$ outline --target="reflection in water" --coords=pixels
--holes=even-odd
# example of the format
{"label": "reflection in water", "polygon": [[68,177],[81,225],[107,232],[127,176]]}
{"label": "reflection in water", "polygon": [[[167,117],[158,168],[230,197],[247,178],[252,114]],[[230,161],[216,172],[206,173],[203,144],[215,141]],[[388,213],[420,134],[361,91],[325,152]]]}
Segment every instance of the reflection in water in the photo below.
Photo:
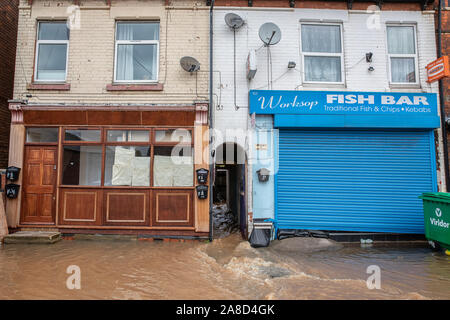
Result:
{"label": "reflection in water", "polygon": [[[425,299],[429,298],[450,299],[450,257],[433,253],[425,246],[386,245],[363,248],[359,246],[334,246],[320,250],[303,250],[301,243],[314,240],[299,240],[298,250],[283,250],[275,245],[261,249],[254,249],[236,235],[227,238],[216,240],[212,243],[193,242],[189,243],[126,241],[62,241],[53,245],[7,245],[0,248],[0,299],[227,299]],[[81,269],[81,290],[67,290],[66,285],[66,268],[70,265],[78,265]],[[366,284],[366,268],[370,265],[378,265],[381,269],[381,290],[368,290]]]}

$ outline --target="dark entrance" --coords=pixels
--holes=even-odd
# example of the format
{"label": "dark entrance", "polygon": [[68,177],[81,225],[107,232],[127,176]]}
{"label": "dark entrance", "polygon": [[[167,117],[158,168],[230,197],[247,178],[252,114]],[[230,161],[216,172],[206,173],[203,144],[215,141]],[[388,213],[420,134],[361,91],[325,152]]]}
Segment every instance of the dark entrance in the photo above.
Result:
{"label": "dark entrance", "polygon": [[220,145],[216,150],[216,158],[215,177],[213,193],[213,199],[214,203],[213,212],[213,219],[215,231],[215,237],[221,237],[225,236],[229,233],[239,230],[243,238],[247,240],[247,221],[246,198],[246,159],[245,152],[241,147],[234,143],[228,143]]}

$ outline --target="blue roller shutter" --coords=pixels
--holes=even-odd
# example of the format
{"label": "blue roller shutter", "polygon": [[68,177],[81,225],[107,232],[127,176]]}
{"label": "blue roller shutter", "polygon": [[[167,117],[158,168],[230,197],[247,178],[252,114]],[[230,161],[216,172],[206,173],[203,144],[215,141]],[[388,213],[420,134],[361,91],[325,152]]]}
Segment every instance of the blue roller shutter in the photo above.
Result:
{"label": "blue roller shutter", "polygon": [[423,192],[436,191],[434,142],[433,131],[390,132],[382,131],[309,131],[281,129],[279,133],[279,170],[276,176],[276,215],[277,227],[281,229],[304,229],[371,232],[424,233],[424,225],[421,199],[416,198]]}

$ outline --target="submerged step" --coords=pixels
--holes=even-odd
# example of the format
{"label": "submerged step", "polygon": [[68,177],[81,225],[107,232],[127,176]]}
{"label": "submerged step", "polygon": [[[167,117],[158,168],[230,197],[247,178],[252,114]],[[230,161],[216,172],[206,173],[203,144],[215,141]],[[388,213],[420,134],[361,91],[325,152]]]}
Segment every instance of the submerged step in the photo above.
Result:
{"label": "submerged step", "polygon": [[5,236],[4,241],[5,244],[51,244],[57,242],[61,240],[61,233],[52,231],[21,231]]}

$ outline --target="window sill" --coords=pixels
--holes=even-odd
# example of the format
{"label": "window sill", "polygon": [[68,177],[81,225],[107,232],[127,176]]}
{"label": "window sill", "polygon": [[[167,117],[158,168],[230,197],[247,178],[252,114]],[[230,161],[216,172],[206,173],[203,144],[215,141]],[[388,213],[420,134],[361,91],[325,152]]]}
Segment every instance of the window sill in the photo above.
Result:
{"label": "window sill", "polygon": [[29,83],[27,86],[27,90],[42,90],[61,91],[69,91],[71,86],[67,83]]}
{"label": "window sill", "polygon": [[398,84],[390,83],[389,86],[390,89],[421,89],[421,85],[419,84]]}
{"label": "window sill", "polygon": [[322,82],[324,83],[318,82],[303,82],[302,84],[297,87],[304,87],[309,88],[307,87],[314,88],[346,88],[345,83],[338,83]]}
{"label": "window sill", "polygon": [[163,84],[159,83],[154,83],[156,84],[109,84],[106,86],[106,90],[109,91],[162,91],[163,89]]}

